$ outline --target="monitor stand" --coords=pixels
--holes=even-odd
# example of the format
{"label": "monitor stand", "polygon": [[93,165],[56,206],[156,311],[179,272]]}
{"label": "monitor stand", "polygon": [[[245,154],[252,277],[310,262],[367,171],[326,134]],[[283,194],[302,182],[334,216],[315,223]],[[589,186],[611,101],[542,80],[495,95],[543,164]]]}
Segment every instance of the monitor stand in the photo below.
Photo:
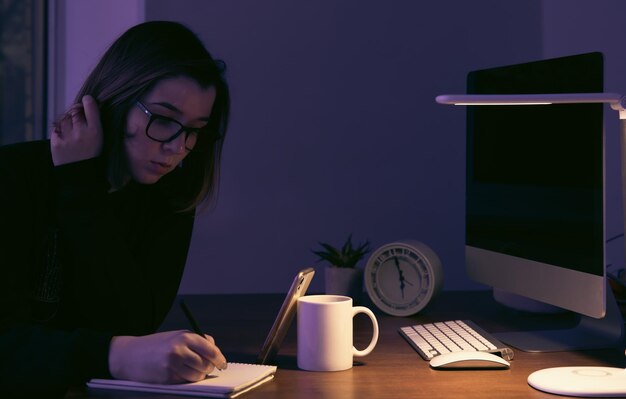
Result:
{"label": "monitor stand", "polygon": [[607,281],[606,294],[606,312],[605,317],[598,319],[582,315],[576,326],[565,329],[533,331],[521,331],[494,333],[493,335],[502,341],[518,349],[528,352],[549,352],[607,348],[617,347],[623,345],[624,329],[624,323],[621,313],[611,289]]}

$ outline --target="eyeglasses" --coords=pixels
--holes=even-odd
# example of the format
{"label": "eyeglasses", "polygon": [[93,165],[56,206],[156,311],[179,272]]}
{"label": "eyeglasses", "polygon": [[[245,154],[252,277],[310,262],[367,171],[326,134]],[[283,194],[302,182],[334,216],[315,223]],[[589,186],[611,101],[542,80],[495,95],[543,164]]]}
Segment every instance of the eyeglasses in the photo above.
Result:
{"label": "eyeglasses", "polygon": [[168,143],[174,140],[185,132],[185,147],[187,151],[202,152],[218,140],[222,138],[219,133],[210,129],[206,126],[199,128],[186,127],[176,120],[168,117],[152,113],[142,102],[136,100],[136,104],[149,119],[145,132],[148,138],[161,143]]}

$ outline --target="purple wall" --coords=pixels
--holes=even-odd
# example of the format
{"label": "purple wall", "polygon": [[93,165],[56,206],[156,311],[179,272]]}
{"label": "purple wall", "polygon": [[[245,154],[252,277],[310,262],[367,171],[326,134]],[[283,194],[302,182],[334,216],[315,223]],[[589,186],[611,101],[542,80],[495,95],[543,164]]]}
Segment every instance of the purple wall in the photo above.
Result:
{"label": "purple wall", "polygon": [[56,0],[48,3],[48,44],[50,48],[47,65],[49,76],[48,89],[49,93],[48,106],[48,126],[52,126],[52,121],[72,104],[75,96],[90,72],[95,66],[106,49],[120,34],[130,27],[145,20],[144,11],[145,5],[143,0],[107,0],[106,2],[93,0]]}
{"label": "purple wall", "polygon": [[352,232],[357,242],[369,238],[374,246],[407,237],[422,241],[437,251],[444,265],[446,289],[477,288],[465,275],[463,246],[465,110],[434,103],[435,95],[465,91],[465,76],[468,70],[542,58],[542,13],[540,1],[504,2],[498,0],[448,1],[326,1],[312,2],[285,0],[248,1],[147,1],[146,19],[173,19],[187,24],[200,35],[214,55],[227,60],[233,98],[232,123],[224,154],[222,189],[218,207],[198,218],[181,293],[284,292],[295,270],[312,264],[319,270],[311,290],[323,290],[323,264],[317,264],[310,250],[319,240],[339,244]]}

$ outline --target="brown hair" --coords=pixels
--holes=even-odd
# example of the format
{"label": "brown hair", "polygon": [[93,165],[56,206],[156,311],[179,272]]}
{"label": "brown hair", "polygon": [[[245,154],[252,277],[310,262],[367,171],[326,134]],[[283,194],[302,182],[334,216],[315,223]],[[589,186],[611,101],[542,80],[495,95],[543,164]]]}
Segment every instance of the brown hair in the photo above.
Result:
{"label": "brown hair", "polygon": [[213,58],[196,35],[182,24],[168,21],[151,21],[134,26],[120,36],[108,49],[86,80],[76,96],[75,102],[80,102],[83,96],[90,93],[98,102],[104,135],[102,154],[107,163],[109,176],[114,185],[121,184],[126,168],[122,145],[126,127],[127,115],[137,100],[148,92],[161,80],[178,76],[190,77],[203,87],[216,87],[216,96],[208,126],[222,137],[203,152],[192,152],[186,157],[180,174],[185,183],[178,184],[174,206],[177,211],[190,211],[203,202],[207,203],[216,198],[219,176],[219,170],[223,140],[227,128],[230,105],[230,94],[224,77],[225,63]]}

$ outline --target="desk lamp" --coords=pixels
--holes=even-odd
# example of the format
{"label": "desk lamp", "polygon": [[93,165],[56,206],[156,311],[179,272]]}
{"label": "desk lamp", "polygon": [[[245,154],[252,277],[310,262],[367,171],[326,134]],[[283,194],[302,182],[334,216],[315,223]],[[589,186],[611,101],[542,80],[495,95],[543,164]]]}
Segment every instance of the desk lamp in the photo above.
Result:
{"label": "desk lamp", "polygon": [[[436,97],[436,102],[441,104],[456,105],[497,105],[501,106],[512,105],[541,105],[587,103],[602,103],[609,104],[612,109],[619,112],[620,125],[622,192],[622,198],[625,214],[624,226],[626,232],[626,96],[614,93],[560,93],[556,94],[461,94],[441,95]],[[533,373],[528,377],[528,382],[533,388],[553,394],[590,397],[626,396],[626,370],[621,368],[577,366],[573,367],[557,367],[540,370]]]}

